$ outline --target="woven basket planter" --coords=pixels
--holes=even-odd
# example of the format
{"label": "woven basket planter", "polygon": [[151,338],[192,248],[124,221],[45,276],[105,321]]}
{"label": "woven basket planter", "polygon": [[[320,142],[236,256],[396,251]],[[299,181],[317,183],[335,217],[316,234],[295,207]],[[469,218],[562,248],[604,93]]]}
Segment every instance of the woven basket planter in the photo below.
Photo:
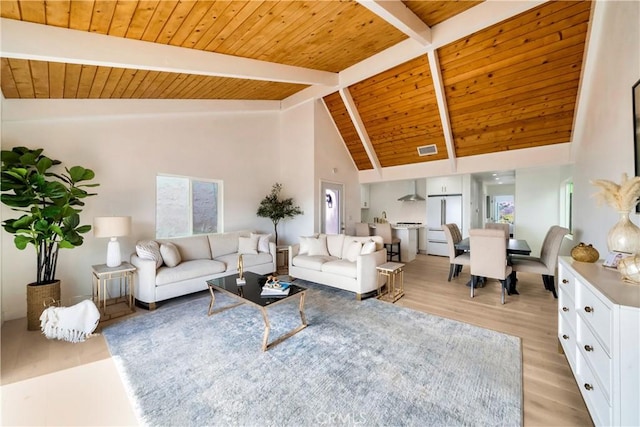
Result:
{"label": "woven basket planter", "polygon": [[50,284],[38,285],[34,283],[27,285],[27,314],[28,330],[33,331],[40,329],[40,317],[45,308],[53,302],[59,301],[61,297],[61,290],[60,281],[58,280]]}

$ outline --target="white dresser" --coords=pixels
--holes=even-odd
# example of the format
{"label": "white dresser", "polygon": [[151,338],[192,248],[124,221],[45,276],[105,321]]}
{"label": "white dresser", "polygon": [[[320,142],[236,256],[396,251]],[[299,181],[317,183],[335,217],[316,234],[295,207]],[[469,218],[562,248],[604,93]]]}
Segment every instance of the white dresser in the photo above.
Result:
{"label": "white dresser", "polygon": [[623,282],[617,270],[604,268],[601,261],[594,263],[578,262],[569,257],[560,257],[558,268],[559,303],[558,336],[581,393],[595,425],[640,426],[640,286]]}

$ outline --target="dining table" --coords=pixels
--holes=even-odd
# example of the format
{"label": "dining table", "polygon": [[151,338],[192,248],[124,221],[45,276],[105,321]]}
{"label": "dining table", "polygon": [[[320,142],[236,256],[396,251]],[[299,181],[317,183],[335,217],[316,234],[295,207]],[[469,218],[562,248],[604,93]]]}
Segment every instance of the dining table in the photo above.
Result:
{"label": "dining table", "polygon": [[[507,262],[511,264],[511,255],[530,255],[531,250],[526,240],[522,239],[509,238],[507,242]],[[456,249],[467,252],[470,251],[470,241],[468,237],[463,239],[454,245]],[[512,273],[512,279],[509,284],[507,291],[508,294],[518,294],[516,287],[516,279],[515,274]]]}

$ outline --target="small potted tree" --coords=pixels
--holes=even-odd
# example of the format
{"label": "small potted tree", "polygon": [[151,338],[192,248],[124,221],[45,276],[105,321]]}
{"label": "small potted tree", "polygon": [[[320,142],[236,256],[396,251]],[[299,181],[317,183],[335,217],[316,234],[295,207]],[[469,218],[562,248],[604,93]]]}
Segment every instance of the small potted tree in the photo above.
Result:
{"label": "small potted tree", "polygon": [[257,216],[269,218],[273,221],[275,236],[275,243],[278,244],[278,236],[277,227],[280,221],[287,218],[292,218],[295,216],[303,213],[299,206],[294,205],[293,198],[280,199],[280,193],[282,189],[282,184],[278,183],[275,183],[272,188],[270,193],[261,201],[257,212]]}
{"label": "small potted tree", "polygon": [[15,211],[22,212],[20,218],[3,220],[2,227],[9,233],[14,235],[14,244],[20,250],[24,250],[30,243],[35,247],[37,264],[36,281],[27,285],[27,314],[29,330],[39,330],[39,316],[45,308],[43,302],[51,299],[56,301],[60,299],[60,281],[55,277],[59,248],[75,248],[83,243],[82,235],[91,229],[91,225],[81,225],[79,214],[84,203],[82,199],[95,195],[86,191],[83,187],[96,187],[98,183],[84,183],[93,179],[95,175],[93,171],[80,166],[64,168],[64,172],[55,171],[61,162],[43,155],[43,149],[31,149],[24,147],[16,147],[11,150],[1,150],[1,202]]}

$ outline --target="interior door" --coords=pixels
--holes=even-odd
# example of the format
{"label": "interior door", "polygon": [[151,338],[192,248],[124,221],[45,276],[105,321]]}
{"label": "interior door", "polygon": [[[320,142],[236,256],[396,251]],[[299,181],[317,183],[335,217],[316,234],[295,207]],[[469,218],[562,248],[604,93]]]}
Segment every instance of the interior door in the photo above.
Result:
{"label": "interior door", "polygon": [[320,206],[321,216],[321,225],[320,229],[322,233],[331,234],[339,234],[344,232],[343,212],[344,188],[344,184],[322,181],[320,194],[321,194]]}

